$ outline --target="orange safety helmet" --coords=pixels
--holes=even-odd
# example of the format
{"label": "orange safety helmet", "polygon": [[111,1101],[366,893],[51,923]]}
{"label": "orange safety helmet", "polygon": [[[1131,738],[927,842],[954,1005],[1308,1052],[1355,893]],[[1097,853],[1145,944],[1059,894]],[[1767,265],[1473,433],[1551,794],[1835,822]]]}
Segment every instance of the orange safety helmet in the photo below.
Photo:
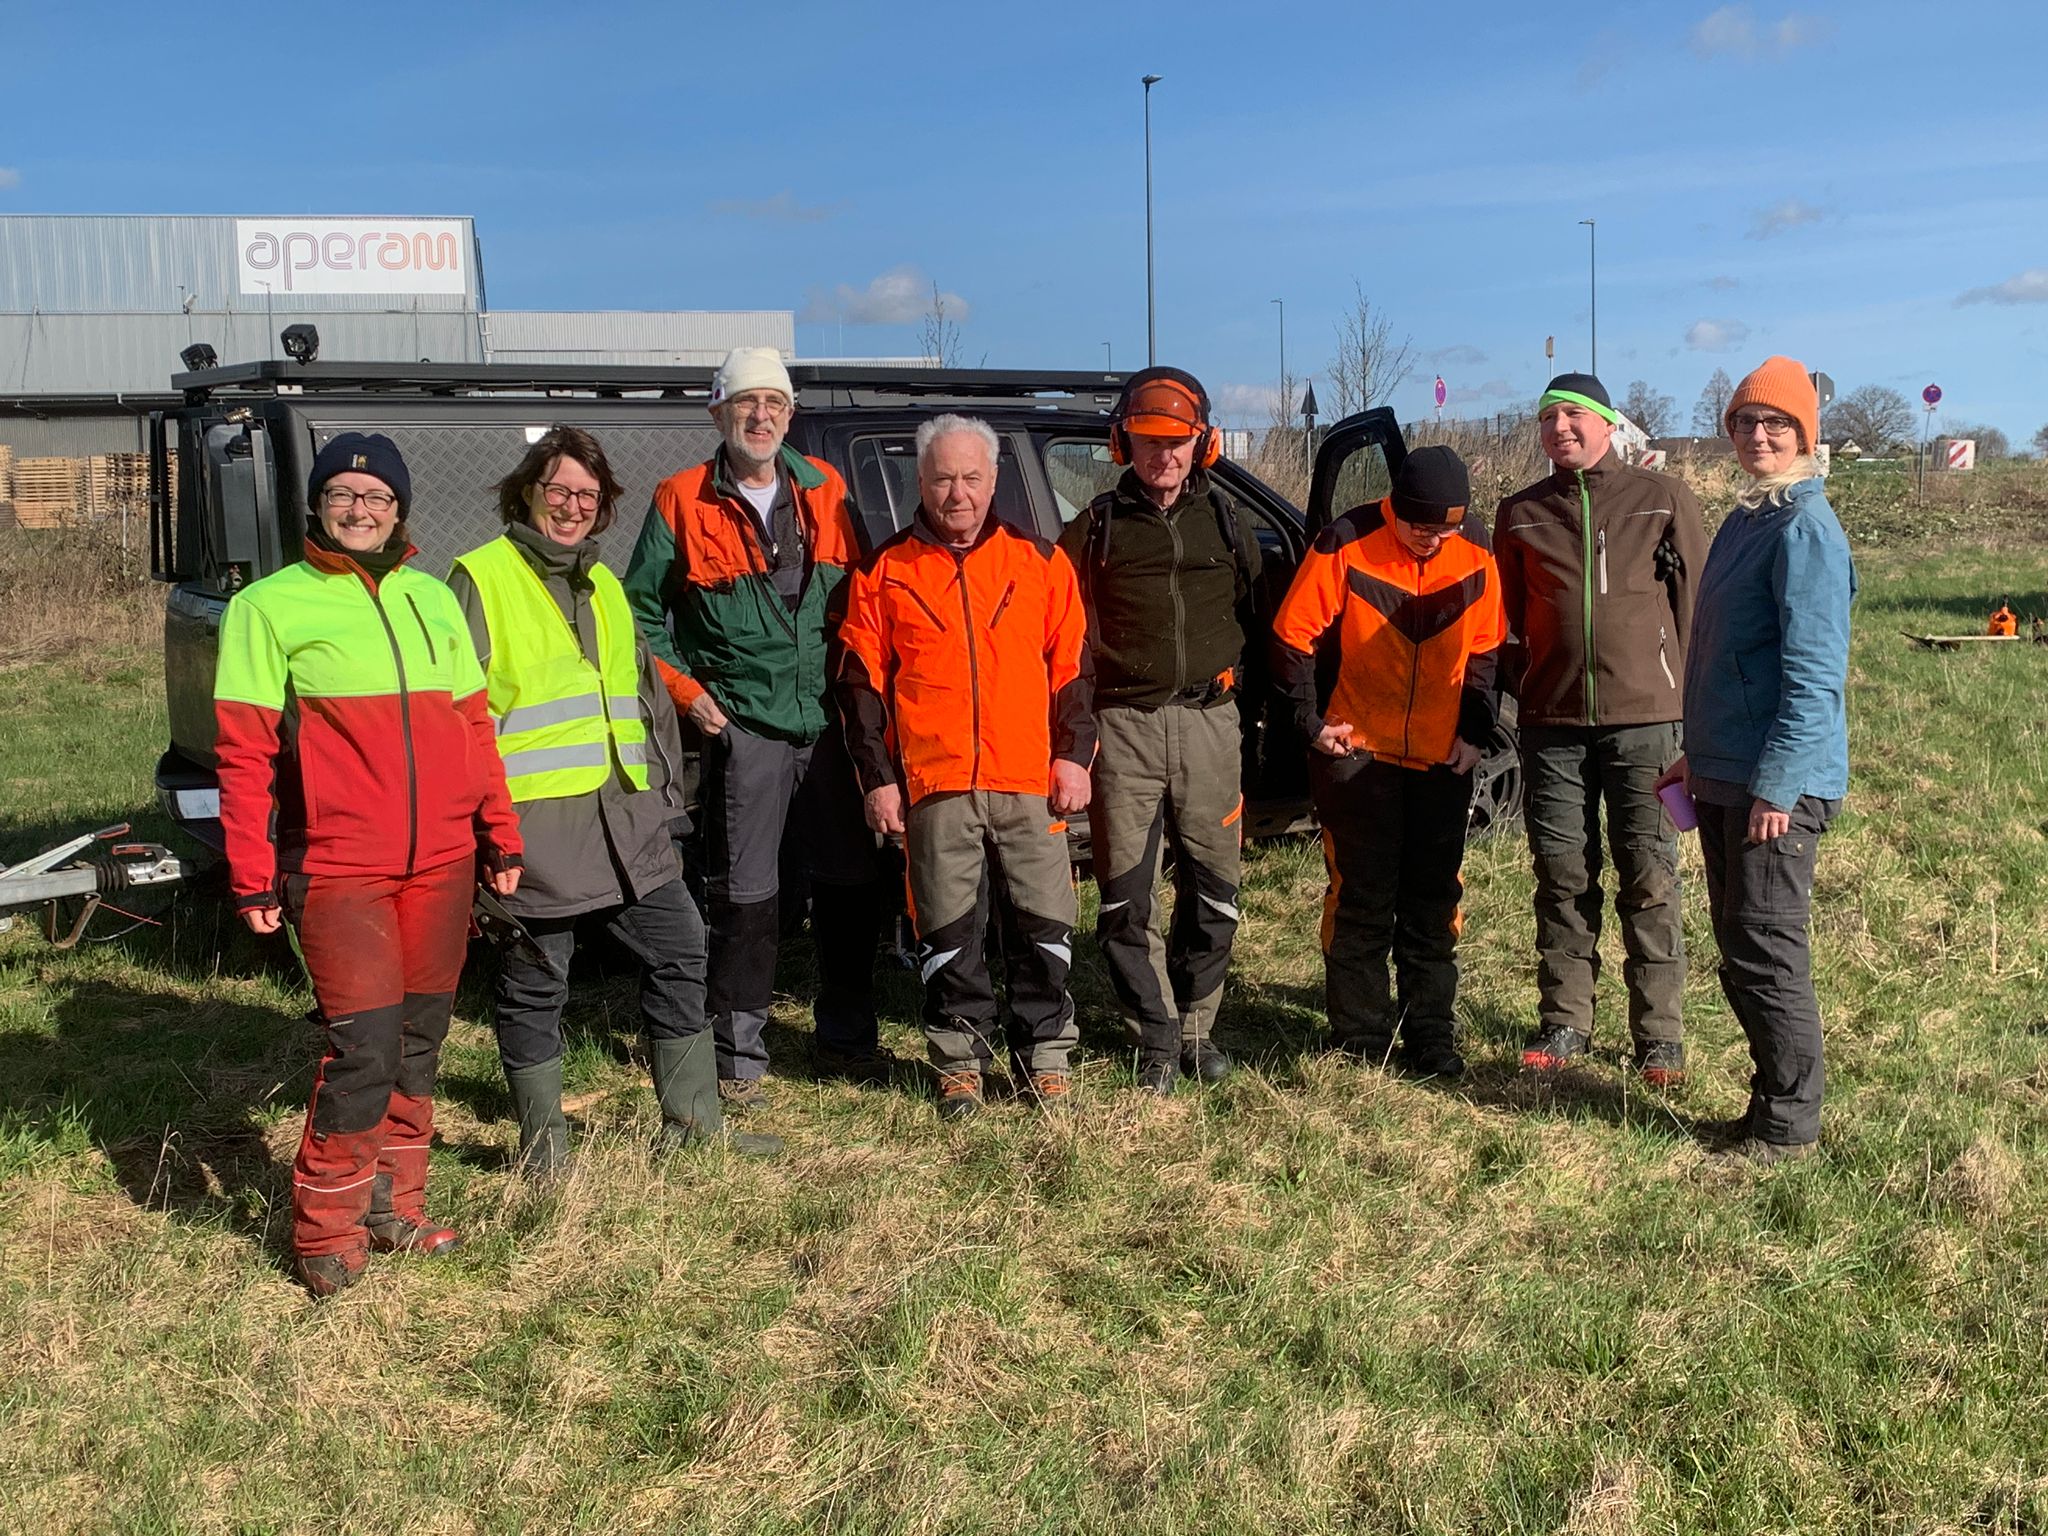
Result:
{"label": "orange safety helmet", "polygon": [[1207,469],[1221,457],[1221,440],[1210,419],[1210,400],[1204,388],[1190,373],[1172,367],[1160,366],[1142,370],[1127,379],[1110,421],[1110,446],[1112,462],[1123,466],[1133,461],[1128,437],[1134,429],[1142,435],[1179,435],[1184,432],[1196,434],[1195,463]]}

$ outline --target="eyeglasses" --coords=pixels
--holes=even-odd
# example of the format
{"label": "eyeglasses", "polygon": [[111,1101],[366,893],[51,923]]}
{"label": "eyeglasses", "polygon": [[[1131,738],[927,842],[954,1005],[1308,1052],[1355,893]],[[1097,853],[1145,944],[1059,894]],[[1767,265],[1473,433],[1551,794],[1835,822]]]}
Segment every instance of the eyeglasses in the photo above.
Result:
{"label": "eyeglasses", "polygon": [[1776,438],[1790,435],[1797,425],[1792,418],[1779,414],[1761,414],[1746,411],[1736,413],[1729,421],[1735,436],[1749,436],[1760,426],[1770,436]]}
{"label": "eyeglasses", "polygon": [[599,507],[600,493],[597,489],[575,489],[555,483],[544,483],[539,488],[546,503],[550,506],[558,509],[566,507],[573,500],[579,509],[586,511],[594,511]]}
{"label": "eyeglasses", "polygon": [[741,417],[759,414],[778,419],[788,415],[793,408],[790,402],[777,395],[745,395],[729,399],[723,403]]}
{"label": "eyeglasses", "polygon": [[328,510],[339,513],[350,511],[358,502],[373,513],[389,512],[397,504],[397,497],[387,490],[356,491],[340,487],[326,487],[321,492],[321,503]]}

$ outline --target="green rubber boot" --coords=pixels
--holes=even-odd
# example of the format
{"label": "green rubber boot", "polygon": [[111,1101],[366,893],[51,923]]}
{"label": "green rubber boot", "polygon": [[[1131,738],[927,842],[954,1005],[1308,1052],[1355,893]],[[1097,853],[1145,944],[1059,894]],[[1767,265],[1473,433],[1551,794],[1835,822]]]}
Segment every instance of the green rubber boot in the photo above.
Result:
{"label": "green rubber boot", "polygon": [[714,1038],[708,1028],[682,1038],[662,1037],[648,1042],[654,1086],[663,1121],[656,1148],[663,1152],[720,1140],[737,1154],[754,1157],[775,1157],[784,1149],[780,1138],[770,1135],[735,1132],[726,1127],[719,1099]]}
{"label": "green rubber boot", "polygon": [[559,1056],[545,1063],[518,1069],[507,1069],[506,1076],[520,1132],[517,1170],[531,1177],[545,1177],[566,1170],[568,1154],[568,1133],[563,1107],[563,1059]]}

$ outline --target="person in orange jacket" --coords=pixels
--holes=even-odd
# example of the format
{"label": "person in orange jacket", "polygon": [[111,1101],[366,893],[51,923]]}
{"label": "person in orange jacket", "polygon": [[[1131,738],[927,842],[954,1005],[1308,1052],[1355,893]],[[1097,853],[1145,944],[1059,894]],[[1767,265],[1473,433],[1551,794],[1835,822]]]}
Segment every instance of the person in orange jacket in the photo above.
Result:
{"label": "person in orange jacket", "polygon": [[[1462,861],[1473,776],[1497,717],[1497,653],[1506,636],[1497,570],[1482,528],[1467,522],[1470,485],[1466,466],[1449,447],[1425,447],[1408,454],[1385,500],[1348,511],[1318,534],[1274,620],[1275,682],[1293,701],[1310,750],[1311,794],[1322,825],[1329,878],[1322,928],[1328,1013],[1335,1046],[1366,1061],[1386,1061],[1400,1036],[1402,1066],[1421,1075],[1459,1076],[1465,1067],[1453,1037]],[[1333,629],[1338,666],[1329,698],[1318,702],[1316,655]],[[1398,1006],[1387,975],[1390,952],[1398,982]]]}
{"label": "person in orange jacket", "polygon": [[1076,910],[1064,819],[1087,808],[1095,740],[1084,610],[1074,570],[1061,550],[992,516],[999,442],[986,422],[949,413],[921,423],[916,436],[920,501],[910,525],[879,548],[852,580],[834,671],[848,741],[871,829],[903,838],[925,990],[924,1025],[939,1084],[941,1118],[960,1119],[982,1107],[984,1079],[995,1058],[996,999],[984,949],[991,916],[999,918],[1010,1012],[1009,1055],[1038,1103],[1052,1109],[1070,1102],[1070,1054],[1078,1036],[1067,980]]}

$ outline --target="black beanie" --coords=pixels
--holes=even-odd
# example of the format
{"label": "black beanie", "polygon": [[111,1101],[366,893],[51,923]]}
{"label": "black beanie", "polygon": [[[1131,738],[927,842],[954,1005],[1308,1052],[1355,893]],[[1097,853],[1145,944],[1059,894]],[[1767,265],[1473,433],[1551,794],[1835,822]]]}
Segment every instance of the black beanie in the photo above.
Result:
{"label": "black beanie", "polygon": [[1390,497],[1395,515],[1403,521],[1421,525],[1447,525],[1462,522],[1470,499],[1470,481],[1467,467],[1455,451],[1447,446],[1428,446],[1411,450],[1394,476]]}
{"label": "black beanie", "polygon": [[350,431],[337,434],[317,452],[309,477],[307,499],[309,508],[317,506],[321,490],[328,480],[347,472],[362,472],[376,477],[389,486],[398,499],[401,517],[410,506],[411,489],[409,472],[395,443],[388,436]]}
{"label": "black beanie", "polygon": [[1618,414],[1606,389],[1595,375],[1587,373],[1567,373],[1551,379],[1539,401],[1539,412],[1560,400],[1593,404],[1604,418],[1612,422]]}

